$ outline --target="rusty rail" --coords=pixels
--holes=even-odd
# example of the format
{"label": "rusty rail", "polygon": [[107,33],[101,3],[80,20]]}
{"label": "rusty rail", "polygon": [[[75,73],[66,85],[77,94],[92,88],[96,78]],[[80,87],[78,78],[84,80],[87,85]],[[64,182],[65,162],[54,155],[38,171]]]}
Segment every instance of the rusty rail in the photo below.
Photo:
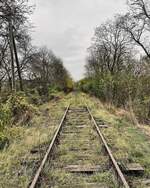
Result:
{"label": "rusty rail", "polygon": [[102,141],[107,153],[108,153],[110,160],[113,166],[113,170],[114,169],[116,173],[118,178],[119,178],[119,183],[120,183],[122,187],[126,188],[130,188],[130,187],[127,182],[117,163],[117,162],[113,156],[113,155],[104,137],[97,124],[90,110],[86,104],[86,107],[90,115],[91,119],[93,122],[98,134],[100,137]]}
{"label": "rusty rail", "polygon": [[34,175],[33,181],[32,181],[30,186],[28,187],[31,188],[35,188],[39,179],[41,172],[43,169],[48,158],[49,157],[54,146],[60,132],[65,119],[70,106],[70,104],[69,104],[64,114],[58,127],[50,144],[47,151],[46,152],[46,153],[40,165],[40,166],[36,172],[35,177]]}

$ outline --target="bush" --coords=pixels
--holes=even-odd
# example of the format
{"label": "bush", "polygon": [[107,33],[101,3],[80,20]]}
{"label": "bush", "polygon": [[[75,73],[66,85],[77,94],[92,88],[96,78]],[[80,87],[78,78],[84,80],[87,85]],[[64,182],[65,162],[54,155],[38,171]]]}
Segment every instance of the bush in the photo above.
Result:
{"label": "bush", "polygon": [[144,123],[148,123],[149,125],[150,119],[150,97],[145,97],[142,99],[136,99],[133,101],[133,105],[134,111],[137,116],[139,120],[140,121]]}
{"label": "bush", "polygon": [[129,73],[128,74],[124,72],[122,72],[112,75],[108,73],[102,75],[98,75],[92,78],[88,78],[84,79],[79,82],[78,81],[78,86],[82,91],[93,95],[97,97],[104,102],[107,102],[112,104],[118,107],[124,107],[124,108],[128,107],[129,102],[129,98],[131,98],[132,106],[134,112],[140,121],[148,123],[150,122],[150,95],[149,97],[150,89],[149,85],[150,81],[150,77],[149,75],[145,76],[141,76],[137,77]]}
{"label": "bush", "polygon": [[41,96],[40,96],[38,91],[36,90],[38,89],[30,89],[29,91],[28,89],[26,96],[27,94],[28,100],[27,98],[28,102],[28,103],[36,105],[41,105],[42,104],[42,100]]}
{"label": "bush", "polygon": [[9,141],[7,137],[2,133],[0,133],[0,150],[1,150],[8,146],[9,145]]}
{"label": "bush", "polygon": [[33,111],[35,111],[35,108],[31,105],[28,102],[28,100],[24,93],[15,93],[17,94],[10,95],[8,99],[5,104],[1,104],[0,107],[0,130],[2,131],[5,127],[6,126],[11,126],[12,124],[19,123],[26,123],[31,119]]}
{"label": "bush", "polygon": [[11,95],[7,102],[7,104],[6,104],[8,107],[10,109],[13,120],[13,123],[16,123],[20,121],[25,122],[29,121],[31,118],[33,110],[34,112],[34,108],[33,106],[29,104],[27,99],[24,95],[16,94],[15,95]]}
{"label": "bush", "polygon": [[8,105],[2,104],[0,104],[0,131],[4,131],[2,130],[4,129],[6,125],[10,124],[10,121],[12,116],[10,108],[9,109]]}

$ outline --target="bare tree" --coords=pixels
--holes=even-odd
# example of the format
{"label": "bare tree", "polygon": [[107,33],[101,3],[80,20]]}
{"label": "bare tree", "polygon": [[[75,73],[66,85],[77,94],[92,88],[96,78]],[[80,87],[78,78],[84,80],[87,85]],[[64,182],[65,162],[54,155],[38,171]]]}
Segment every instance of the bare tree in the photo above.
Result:
{"label": "bare tree", "polygon": [[27,76],[26,79],[31,81],[34,82],[34,85],[42,88],[42,93],[43,91],[46,95],[49,86],[56,86],[60,88],[60,89],[64,89],[66,86],[67,79],[70,78],[70,77],[67,71],[63,65],[62,61],[60,58],[56,57],[54,53],[50,50],[45,47],[42,47],[42,48],[34,50],[33,53],[34,54],[31,54],[27,61],[28,67],[27,65],[26,76]]}
{"label": "bare tree", "polygon": [[122,28],[128,33],[130,37],[135,43],[136,44],[142,48],[148,58],[150,59],[150,4],[149,0],[131,0],[127,2],[130,8],[130,11],[125,15],[120,17],[120,20],[122,24]]}
{"label": "bare tree", "polygon": [[150,22],[150,4],[149,0],[128,0],[128,5],[129,5],[132,12],[135,16],[136,17],[139,19],[141,19],[146,18],[148,22],[146,23]]}
{"label": "bare tree", "polygon": [[18,56],[18,52],[16,42],[18,34],[18,32],[23,25],[24,27],[27,22],[28,18],[27,16],[32,12],[30,6],[28,6],[28,0],[6,0],[4,1],[0,0],[0,22],[2,23],[1,27],[3,30],[5,34],[5,37],[3,33],[2,36],[7,38],[9,42],[9,43],[11,55],[11,59],[12,83],[12,90],[16,89],[15,88],[15,70],[14,59],[15,59],[18,75],[20,86],[20,90],[23,90],[22,79],[21,73],[19,60]]}
{"label": "bare tree", "polygon": [[[99,27],[96,28],[95,32],[95,36],[93,39],[94,43],[93,44],[89,49],[91,56],[89,60],[89,61],[90,66],[94,66],[93,67],[96,72],[99,71],[102,73],[109,72],[112,74],[122,70],[125,66],[125,64],[131,52],[131,44],[127,34],[121,29],[120,24],[116,18],[114,21],[110,20],[103,24]],[[91,62],[94,61],[93,63]]]}

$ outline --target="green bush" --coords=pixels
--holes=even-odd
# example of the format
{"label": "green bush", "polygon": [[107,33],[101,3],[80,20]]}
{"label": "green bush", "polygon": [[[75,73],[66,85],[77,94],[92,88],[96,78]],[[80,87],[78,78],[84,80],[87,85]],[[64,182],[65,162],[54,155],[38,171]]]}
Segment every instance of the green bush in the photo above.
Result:
{"label": "green bush", "polygon": [[[107,73],[102,75],[98,75],[92,78],[88,78],[84,79],[79,82],[78,83],[78,88],[84,92],[91,94],[97,97],[104,102],[107,102],[119,107],[129,108],[129,103],[133,102],[132,103],[132,107],[135,114],[138,118],[140,121],[148,123],[150,122],[150,95],[149,97],[150,89],[149,85],[150,81],[150,77],[148,76],[141,76],[137,77],[134,75],[129,73],[121,72],[113,75],[109,73]],[[131,100],[128,99],[131,98]]]}
{"label": "green bush", "polygon": [[13,94],[9,96],[5,103],[0,102],[0,150],[4,148],[8,145],[9,145],[9,140],[6,135],[7,130],[6,132],[5,130],[10,127],[11,127],[17,123],[19,123],[19,125],[29,123],[27,122],[31,119],[33,111],[37,110],[33,107],[33,106],[29,104],[28,100],[28,96],[27,98],[25,94],[26,93],[21,92],[14,94]]}
{"label": "green bush", "polygon": [[8,105],[2,104],[0,104],[0,131],[4,131],[2,130],[4,129],[6,125],[10,124],[10,121],[12,116],[10,108],[9,109]]}
{"label": "green bush", "polygon": [[48,99],[50,100],[54,99],[58,97],[58,93],[63,90],[57,85],[55,85],[50,87],[49,88],[49,94]]}
{"label": "green bush", "polygon": [[21,121],[22,123],[23,121],[25,122],[29,121],[30,118],[31,120],[32,112],[36,110],[35,109],[33,106],[29,104],[28,99],[25,95],[24,93],[15,93],[17,94],[10,95],[8,99],[5,103],[0,105],[0,131],[4,131],[2,130],[6,127],[4,126],[11,126],[13,124],[17,123]]}
{"label": "green bush", "polygon": [[28,97],[27,101],[28,99],[28,103],[36,105],[41,105],[42,104],[42,100],[41,96],[40,96],[38,91],[36,90],[38,89],[29,89],[31,90],[27,90],[26,95]]}
{"label": "green bush", "polygon": [[139,99],[139,97],[137,100],[137,98],[133,101],[133,105],[134,111],[140,121],[144,122],[148,122],[149,124],[150,116],[150,97],[145,97],[142,99],[143,98]]}
{"label": "green bush", "polygon": [[4,134],[0,132],[0,150],[1,150],[8,146],[9,144],[9,140]]}

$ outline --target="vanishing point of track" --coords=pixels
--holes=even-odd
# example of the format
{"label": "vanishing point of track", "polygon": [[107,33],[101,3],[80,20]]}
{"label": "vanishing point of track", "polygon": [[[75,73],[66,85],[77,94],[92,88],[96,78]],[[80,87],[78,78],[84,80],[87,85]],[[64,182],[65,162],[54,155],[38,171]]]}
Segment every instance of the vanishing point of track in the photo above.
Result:
{"label": "vanishing point of track", "polygon": [[[48,148],[42,161],[34,176],[29,188],[42,187],[83,187],[89,187],[93,188],[104,187],[114,187],[111,185],[107,184],[107,186],[94,180],[96,175],[108,171],[110,175],[110,179],[114,182],[115,187],[119,187],[130,188],[114,157],[103,135],[90,110],[87,105],[80,107],[72,107],[68,105],[59,125]],[[61,170],[65,173],[70,175],[69,178],[73,180],[75,180],[75,184],[69,182],[69,179],[67,181],[68,185],[63,185],[54,178],[53,175],[56,172],[60,172]],[[47,171],[51,172],[48,178],[44,169],[49,166]],[[64,157],[66,154],[66,158]]]}

